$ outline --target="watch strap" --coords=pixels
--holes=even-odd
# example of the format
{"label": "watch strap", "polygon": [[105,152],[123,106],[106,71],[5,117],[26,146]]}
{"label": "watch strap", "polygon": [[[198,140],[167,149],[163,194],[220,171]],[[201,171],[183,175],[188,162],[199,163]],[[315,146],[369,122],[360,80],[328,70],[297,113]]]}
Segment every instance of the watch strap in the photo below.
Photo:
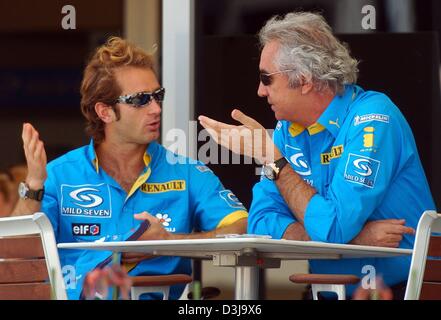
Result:
{"label": "watch strap", "polygon": [[287,158],[283,157],[279,159],[274,162],[274,164],[279,171],[278,173],[280,173],[280,172],[286,164],[288,164]]}
{"label": "watch strap", "polygon": [[42,201],[44,194],[44,187],[43,189],[35,190],[33,190],[29,189],[26,194],[27,196],[27,198],[38,201]]}

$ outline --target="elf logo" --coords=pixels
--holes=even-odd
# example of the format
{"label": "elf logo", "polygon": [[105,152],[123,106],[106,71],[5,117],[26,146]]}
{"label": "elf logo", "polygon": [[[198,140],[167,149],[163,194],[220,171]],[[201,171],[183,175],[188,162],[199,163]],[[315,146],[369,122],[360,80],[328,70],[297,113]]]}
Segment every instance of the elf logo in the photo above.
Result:
{"label": "elf logo", "polygon": [[101,229],[101,225],[99,224],[72,224],[72,234],[75,236],[95,236],[100,235]]}

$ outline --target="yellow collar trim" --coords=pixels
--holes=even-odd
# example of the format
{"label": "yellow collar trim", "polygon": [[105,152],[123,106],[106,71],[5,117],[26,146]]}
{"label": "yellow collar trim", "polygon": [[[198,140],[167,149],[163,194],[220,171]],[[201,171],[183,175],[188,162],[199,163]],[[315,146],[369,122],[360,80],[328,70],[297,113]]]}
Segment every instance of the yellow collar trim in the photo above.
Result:
{"label": "yellow collar trim", "polygon": [[[301,134],[305,129],[304,127],[299,124],[295,123],[292,123],[289,128],[288,130],[292,137],[295,137]],[[307,128],[308,131],[310,135],[314,135],[319,133],[325,130],[326,128],[322,125],[318,123],[315,123]]]}
{"label": "yellow collar trim", "polygon": [[296,123],[292,123],[289,128],[288,130],[292,137],[295,137],[302,133],[305,129],[304,127]]}
{"label": "yellow collar trim", "polygon": [[137,189],[141,187],[148,179],[151,174],[151,170],[149,166],[151,161],[151,157],[149,154],[145,153],[143,157],[143,158],[145,165],[147,168],[146,172],[140,175],[132,187],[127,196],[126,200],[134,193],[135,193]]}
{"label": "yellow collar trim", "polygon": [[95,168],[97,175],[99,172],[99,168],[98,159],[96,155],[96,154],[95,152],[95,157],[92,161]]}
{"label": "yellow collar trim", "polygon": [[[148,168],[145,173],[141,174],[135,182],[127,196],[126,200],[142,185],[145,183],[151,174],[151,170],[149,166],[151,162],[151,156],[146,152],[145,154],[144,152],[143,160],[146,167]],[[99,162],[95,152],[95,157],[92,161],[93,164],[95,168],[97,175],[99,172]]]}
{"label": "yellow collar trim", "polygon": [[151,170],[149,167],[146,172],[140,175],[132,187],[128,194],[126,198],[126,200],[132,195],[136,192],[136,190],[142,186],[148,179],[151,174]]}
{"label": "yellow collar trim", "polygon": [[314,135],[319,133],[325,130],[326,128],[322,125],[318,123],[315,123],[307,128],[308,131],[310,135]]}
{"label": "yellow collar trim", "polygon": [[[95,152],[95,157],[92,161],[93,164],[97,173],[99,173],[99,163],[98,158]],[[151,160],[150,154],[144,153],[143,160],[146,167],[150,164]]]}

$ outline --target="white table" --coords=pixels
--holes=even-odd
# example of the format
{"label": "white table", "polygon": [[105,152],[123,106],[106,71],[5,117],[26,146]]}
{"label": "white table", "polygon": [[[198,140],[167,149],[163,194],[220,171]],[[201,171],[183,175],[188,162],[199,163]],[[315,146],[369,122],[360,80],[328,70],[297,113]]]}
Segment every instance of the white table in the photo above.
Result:
{"label": "white table", "polygon": [[258,268],[279,268],[281,260],[333,259],[379,257],[392,257],[413,254],[411,249],[401,249],[316,242],[310,241],[306,242],[302,241],[280,240],[256,238],[217,238],[215,239],[168,240],[117,242],[98,242],[64,243],[57,244],[59,249],[79,249],[102,250],[117,252],[141,252],[164,256],[177,256],[204,259],[212,259],[215,266],[227,266],[235,268],[235,298],[245,300],[258,299],[258,289],[259,283]]}

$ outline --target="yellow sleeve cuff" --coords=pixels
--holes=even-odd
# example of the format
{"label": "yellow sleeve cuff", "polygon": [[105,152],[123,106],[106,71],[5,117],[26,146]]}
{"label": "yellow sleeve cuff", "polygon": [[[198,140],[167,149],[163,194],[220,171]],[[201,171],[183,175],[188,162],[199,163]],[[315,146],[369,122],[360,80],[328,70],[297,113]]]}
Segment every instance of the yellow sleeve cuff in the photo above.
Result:
{"label": "yellow sleeve cuff", "polygon": [[244,210],[237,210],[239,211],[235,211],[224,217],[217,226],[216,229],[220,228],[225,227],[234,223],[239,220],[244,218],[248,218],[248,212]]}

